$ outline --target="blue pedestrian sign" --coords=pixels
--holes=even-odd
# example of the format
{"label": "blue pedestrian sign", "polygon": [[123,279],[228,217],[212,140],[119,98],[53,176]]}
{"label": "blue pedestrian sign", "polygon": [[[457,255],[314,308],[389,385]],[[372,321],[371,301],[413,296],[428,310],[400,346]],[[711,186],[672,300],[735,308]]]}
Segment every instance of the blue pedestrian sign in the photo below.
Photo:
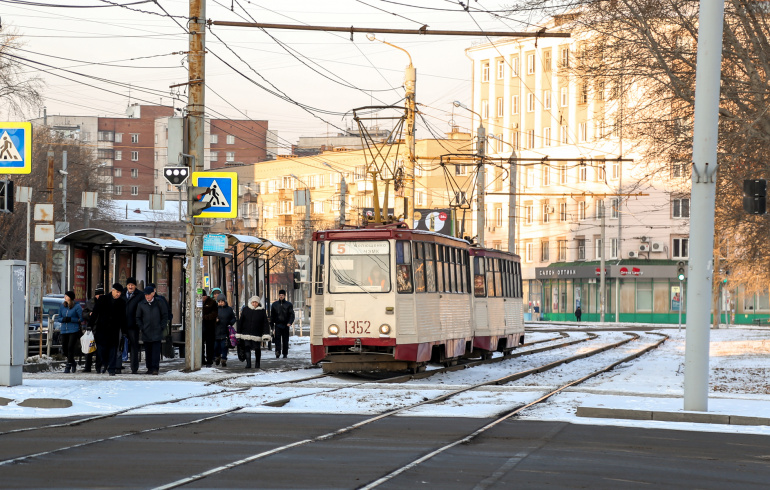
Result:
{"label": "blue pedestrian sign", "polygon": [[0,174],[27,174],[31,173],[32,148],[32,127],[30,122],[5,122],[0,124]]}
{"label": "blue pedestrian sign", "polygon": [[216,252],[225,252],[227,244],[227,239],[226,235],[220,234],[205,234],[203,240],[203,251]]}
{"label": "blue pedestrian sign", "polygon": [[204,195],[201,200],[212,205],[195,217],[201,218],[237,218],[237,195],[238,189],[237,178],[238,174],[235,172],[193,172],[192,177],[192,185],[196,187],[204,187],[209,188],[209,192]]}

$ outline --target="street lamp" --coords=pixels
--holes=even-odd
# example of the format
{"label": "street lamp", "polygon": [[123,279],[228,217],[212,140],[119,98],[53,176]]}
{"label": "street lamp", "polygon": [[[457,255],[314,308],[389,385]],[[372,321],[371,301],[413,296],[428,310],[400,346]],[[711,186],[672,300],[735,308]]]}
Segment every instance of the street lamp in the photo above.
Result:
{"label": "street lamp", "polygon": [[325,166],[334,171],[340,174],[341,179],[340,182],[340,206],[339,225],[342,229],[346,223],[346,198],[347,186],[344,174],[340,171],[336,169],[326,162],[320,162]]}
{"label": "street lamp", "polygon": [[517,173],[515,157],[516,158],[515,146],[513,144],[506,142],[500,137],[494,135],[490,135],[489,138],[510,145],[512,150],[509,159],[509,170],[510,174],[509,187],[509,196],[508,247],[508,251],[512,253],[516,253],[515,241],[516,235],[515,229],[516,217],[516,191]]}
{"label": "street lamp", "polygon": [[370,41],[377,41],[397,49],[405,53],[409,59],[409,64],[405,70],[405,77],[404,81],[405,93],[406,123],[406,135],[405,137],[408,154],[408,165],[406,169],[406,178],[411,180],[411,186],[405,186],[406,199],[404,213],[406,223],[413,223],[414,217],[414,201],[416,193],[416,176],[415,172],[416,160],[416,127],[415,123],[416,113],[416,69],[413,65],[411,56],[408,51],[400,47],[385,41],[378,39],[372,34],[368,34],[367,37]]}
{"label": "street lamp", "polygon": [[477,156],[479,160],[479,164],[477,179],[477,239],[478,243],[482,248],[484,245],[485,217],[485,204],[484,200],[485,184],[484,160],[486,140],[486,134],[481,115],[471,109],[464,104],[458,101],[454,101],[453,104],[456,107],[465,109],[479,117],[479,126],[477,130]]}

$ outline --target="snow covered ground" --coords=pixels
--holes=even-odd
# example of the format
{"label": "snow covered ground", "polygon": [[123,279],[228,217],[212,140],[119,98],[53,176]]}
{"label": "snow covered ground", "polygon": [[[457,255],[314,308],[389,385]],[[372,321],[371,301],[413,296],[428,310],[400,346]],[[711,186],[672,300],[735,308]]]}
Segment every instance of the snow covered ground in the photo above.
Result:
{"label": "snow covered ground", "polygon": [[[280,371],[276,369],[234,375],[215,368],[193,373],[170,371],[148,380],[138,376],[98,377],[46,372],[25,375],[22,386],[0,388],[0,397],[12,400],[0,408],[0,428],[3,418],[35,418],[106,414],[135,407],[130,413],[170,413],[215,412],[241,407],[243,411],[257,413],[324,413],[371,414],[400,407],[481,381],[494,379],[569,355],[590,350],[628,337],[621,332],[592,329],[600,338],[554,351],[448,373],[404,384],[382,384],[354,378],[325,378],[275,386],[272,383],[303,379],[322,373],[319,368]],[[661,411],[682,411],[685,332],[674,329],[659,330],[671,336],[661,347],[612,371],[563,392],[544,404],[527,410],[519,418],[530,420],[556,420],[577,423],[762,434],[770,435],[770,427],[581,418],[574,415],[578,406],[625,408]],[[770,328],[731,327],[711,331],[709,413],[770,417]],[[488,386],[464,393],[445,402],[428,404],[403,412],[401,416],[455,417],[489,417],[535,399],[566,381],[575,379],[654,342],[660,337],[639,331],[641,338],[613,351],[501,386]],[[17,405],[27,398],[53,398],[71,400],[70,408],[46,409],[24,407]],[[310,364],[308,338],[293,337],[291,353],[294,358]],[[544,331],[555,325],[528,325],[527,341],[552,339],[556,334]],[[264,407],[263,403],[303,395],[280,407]],[[585,333],[570,332],[571,339],[584,338]],[[633,332],[635,325],[623,325]]]}

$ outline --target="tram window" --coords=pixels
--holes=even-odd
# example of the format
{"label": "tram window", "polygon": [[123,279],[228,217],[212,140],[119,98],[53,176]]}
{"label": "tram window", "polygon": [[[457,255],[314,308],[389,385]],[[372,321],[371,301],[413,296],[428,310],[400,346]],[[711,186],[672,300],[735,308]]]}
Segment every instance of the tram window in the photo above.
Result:
{"label": "tram window", "polygon": [[432,243],[424,243],[425,255],[426,281],[427,292],[436,292],[436,274],[435,251],[435,245]]}
{"label": "tram window", "polygon": [[494,265],[495,263],[494,271],[496,287],[495,294],[496,297],[502,297],[503,295],[502,273],[501,269],[501,265],[502,259],[493,259]]}
{"label": "tram window", "polygon": [[444,260],[443,265],[445,282],[445,286],[444,291],[451,293],[453,290],[453,284],[451,272],[452,262],[452,248],[444,246]]}
{"label": "tram window", "polygon": [[412,261],[411,254],[411,242],[399,241],[396,243],[397,283],[397,291],[400,293],[413,293],[412,273],[412,269],[411,265]]}
{"label": "tram window", "polygon": [[463,250],[461,255],[462,257],[462,278],[463,292],[470,293],[470,290],[468,286],[468,276],[469,272],[468,270],[469,260],[469,256],[467,250]]}
{"label": "tram window", "polygon": [[324,291],[324,273],[325,257],[324,259],[325,243],[323,242],[317,242],[316,246],[315,271],[315,292],[319,295],[323,295]]}
{"label": "tram window", "polygon": [[388,241],[341,241],[330,244],[330,254],[329,293],[358,293],[391,292],[391,275],[390,258],[392,254]]}
{"label": "tram window", "polygon": [[456,293],[460,292],[459,287],[459,273],[458,275],[459,267],[458,261],[459,257],[459,250],[455,248],[450,248],[451,253],[452,261],[450,265],[450,271],[452,278],[452,291]]}
{"label": "tram window", "polygon": [[513,280],[514,276],[513,271],[513,262],[509,260],[510,261],[506,261],[507,269],[507,282],[508,288],[507,293],[507,297],[515,297],[513,285],[514,285]]}
{"label": "tram window", "polygon": [[440,292],[445,292],[444,269],[444,247],[440,245],[437,245],[436,264],[437,290]]}
{"label": "tram window", "polygon": [[521,267],[520,262],[515,262],[514,282],[515,286],[515,297],[523,297],[522,291],[521,272]]}
{"label": "tram window", "polygon": [[486,297],[485,272],[485,262],[483,257],[474,256],[474,293],[476,297]]}
{"label": "tram window", "polygon": [[415,248],[414,269],[415,292],[422,293],[426,292],[425,262],[424,249],[424,244],[420,242],[413,243]]}
{"label": "tram window", "polygon": [[495,295],[494,273],[493,266],[493,259],[489,258],[486,258],[486,275],[487,293],[487,297],[494,297]]}

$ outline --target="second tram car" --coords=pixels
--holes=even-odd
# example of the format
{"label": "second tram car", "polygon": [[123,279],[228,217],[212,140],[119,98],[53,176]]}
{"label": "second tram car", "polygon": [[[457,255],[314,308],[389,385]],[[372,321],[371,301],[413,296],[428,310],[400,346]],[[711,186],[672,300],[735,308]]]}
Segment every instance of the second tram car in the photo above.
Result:
{"label": "second tram car", "polygon": [[471,246],[467,241],[432,232],[395,228],[364,228],[356,229],[317,231],[313,236],[311,355],[313,364],[321,362],[325,372],[423,370],[429,361],[451,365],[464,357],[490,357],[493,351],[509,351],[524,341],[520,260],[515,254]]}

